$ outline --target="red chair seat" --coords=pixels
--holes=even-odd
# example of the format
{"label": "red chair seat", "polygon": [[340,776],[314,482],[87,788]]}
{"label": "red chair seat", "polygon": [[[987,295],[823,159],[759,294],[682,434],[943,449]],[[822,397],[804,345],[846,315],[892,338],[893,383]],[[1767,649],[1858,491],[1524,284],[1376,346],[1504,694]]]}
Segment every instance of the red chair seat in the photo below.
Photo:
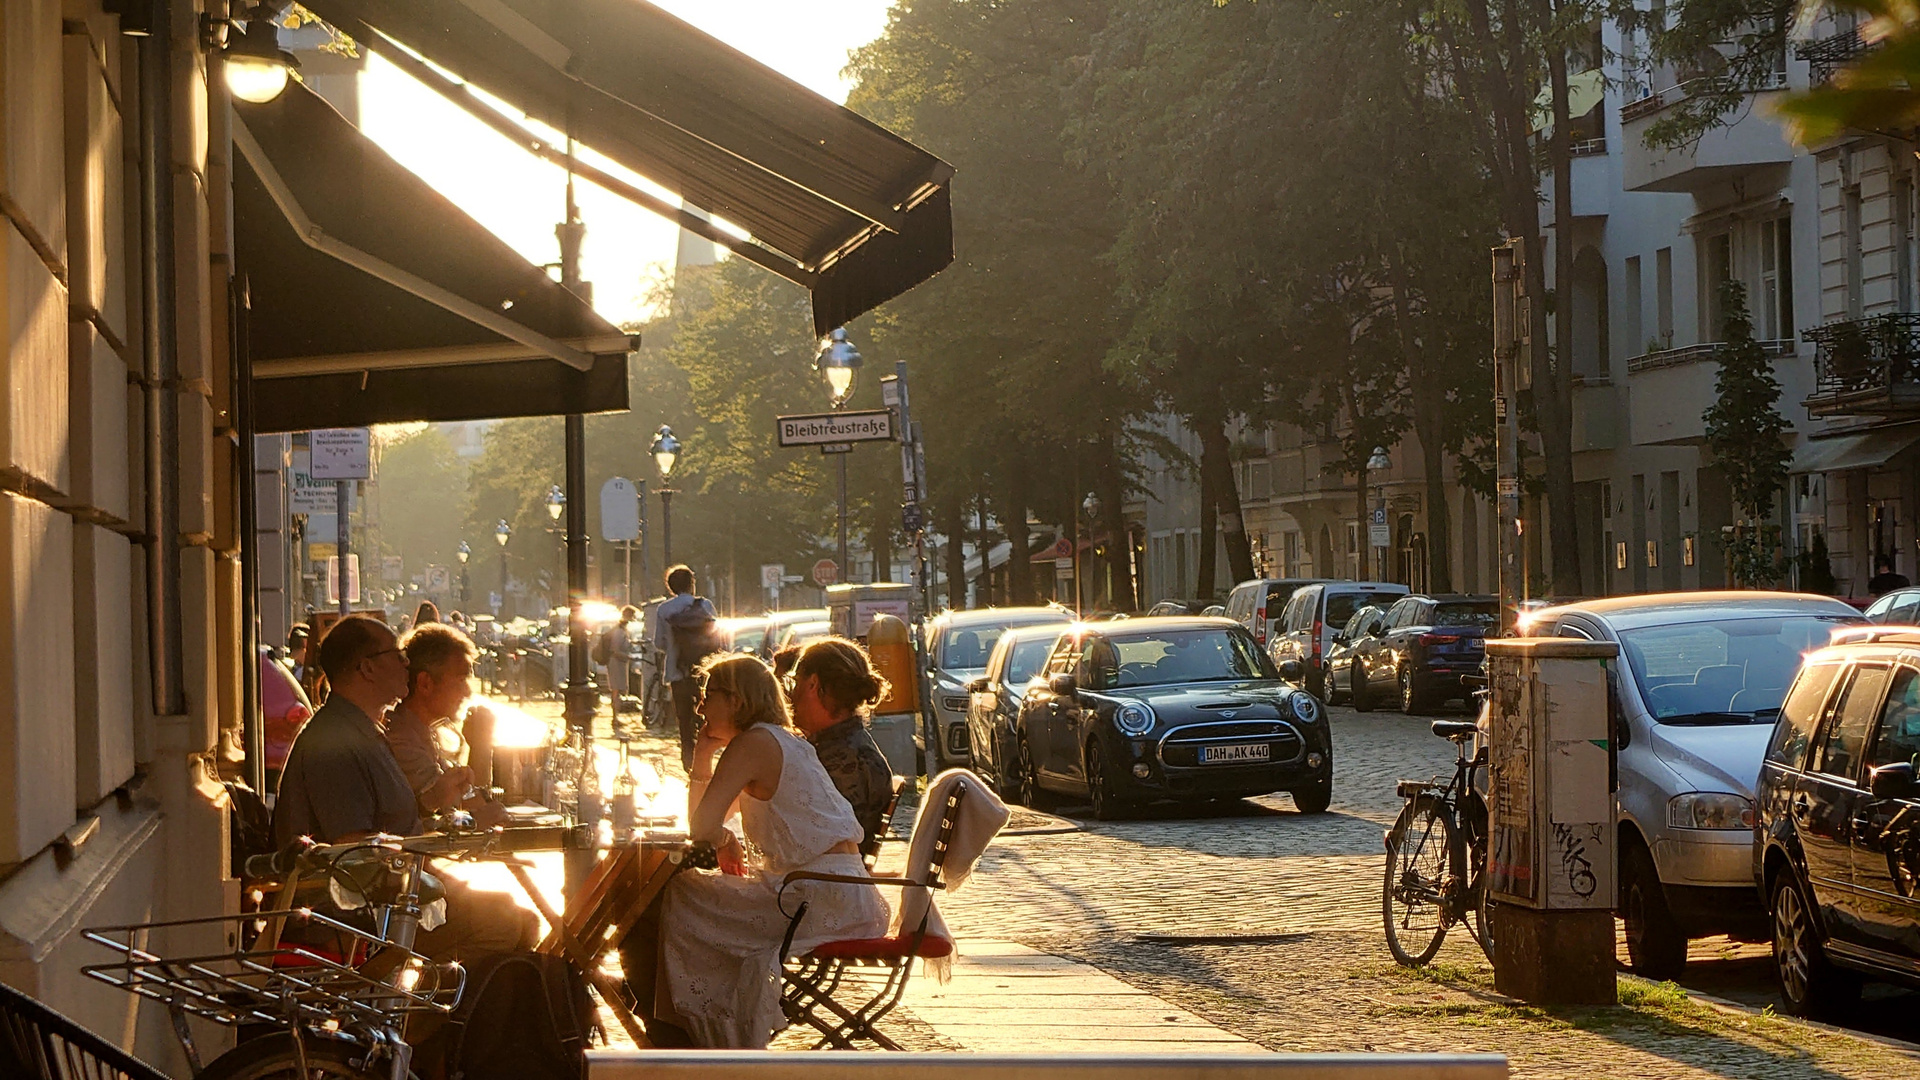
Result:
{"label": "red chair seat", "polygon": [[356,942],[352,956],[343,955],[336,949],[324,946],[304,944],[283,946],[274,952],[271,963],[274,968],[294,968],[318,966],[322,960],[340,966],[354,967],[360,963],[361,951]]}
{"label": "red chair seat", "polygon": [[953,942],[948,938],[926,935],[920,939],[918,949],[913,949],[913,935],[897,935],[879,938],[843,940],[825,943],[811,950],[809,956],[815,958],[846,959],[896,959],[911,956],[923,958],[937,958],[949,956],[953,950]]}

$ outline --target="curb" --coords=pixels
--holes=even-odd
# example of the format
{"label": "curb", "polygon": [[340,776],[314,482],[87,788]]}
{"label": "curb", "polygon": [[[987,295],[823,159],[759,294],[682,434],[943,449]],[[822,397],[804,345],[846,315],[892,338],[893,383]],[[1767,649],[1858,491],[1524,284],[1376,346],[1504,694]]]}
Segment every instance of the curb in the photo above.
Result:
{"label": "curb", "polygon": [[[1888,1036],[1846,1028],[1810,1019],[1775,1013],[1771,1018],[1784,1020],[1830,1034],[1843,1036],[1877,1045],[1920,1058],[1920,1044]],[[1768,1017],[1764,1009],[1691,989],[1679,987],[1687,996],[1719,1012],[1752,1017]]]}

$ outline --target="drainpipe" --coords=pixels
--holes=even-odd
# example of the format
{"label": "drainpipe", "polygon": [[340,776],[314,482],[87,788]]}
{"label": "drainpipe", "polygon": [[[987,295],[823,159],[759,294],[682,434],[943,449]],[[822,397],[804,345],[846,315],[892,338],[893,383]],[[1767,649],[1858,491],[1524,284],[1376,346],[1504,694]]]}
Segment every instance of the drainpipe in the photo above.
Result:
{"label": "drainpipe", "polygon": [[161,716],[185,714],[183,641],[180,600],[180,560],[177,503],[178,434],[176,304],[172,141],[171,6],[168,0],[154,0],[150,35],[139,40],[142,232],[144,335],[145,468],[148,631],[153,711]]}

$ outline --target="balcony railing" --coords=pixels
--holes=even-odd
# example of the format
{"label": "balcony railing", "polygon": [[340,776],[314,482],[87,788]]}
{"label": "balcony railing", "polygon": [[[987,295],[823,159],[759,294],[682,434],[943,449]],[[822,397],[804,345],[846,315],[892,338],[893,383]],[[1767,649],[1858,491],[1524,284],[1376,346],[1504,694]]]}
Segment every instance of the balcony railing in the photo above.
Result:
{"label": "balcony railing", "polygon": [[[1711,342],[1651,352],[1628,359],[1628,370],[1630,374],[1712,360],[1717,351],[1724,346],[1725,342]],[[1776,358],[1793,355],[1797,344],[1791,339],[1763,339],[1759,343],[1767,356]]]}
{"label": "balcony railing", "polygon": [[1920,410],[1920,313],[1898,313],[1830,323],[1803,333],[1804,339],[1816,346],[1814,392],[1804,403],[1814,416],[1869,414],[1876,415]]}
{"label": "balcony railing", "polygon": [[1864,41],[1856,29],[1849,29],[1814,42],[1796,47],[1796,57],[1809,63],[1809,83],[1816,86],[1828,84],[1837,70],[1877,47]]}
{"label": "balcony railing", "polygon": [[1569,147],[1569,155],[1574,157],[1589,156],[1604,156],[1607,152],[1607,142],[1604,136],[1574,141]]}
{"label": "balcony railing", "polygon": [[1653,91],[1640,99],[1621,105],[1620,116],[1624,124],[1658,112],[1669,106],[1697,96],[1730,92],[1747,93],[1759,93],[1785,89],[1788,85],[1786,71],[1776,70],[1761,76],[1745,86],[1736,88],[1726,75],[1711,75],[1695,77],[1658,91]]}

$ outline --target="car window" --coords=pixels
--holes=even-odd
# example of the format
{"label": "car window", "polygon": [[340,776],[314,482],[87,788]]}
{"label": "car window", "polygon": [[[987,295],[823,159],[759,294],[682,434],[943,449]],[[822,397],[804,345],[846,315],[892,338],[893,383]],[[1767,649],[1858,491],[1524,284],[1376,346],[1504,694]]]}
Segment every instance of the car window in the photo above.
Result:
{"label": "car window", "polygon": [[1044,670],[1048,676],[1065,673],[1073,666],[1079,651],[1075,640],[1070,636],[1063,636],[1056,644],[1050,655]]}
{"label": "car window", "polygon": [[1348,619],[1342,629],[1342,635],[1349,641],[1356,640],[1367,632],[1368,626],[1376,619],[1380,612],[1376,606],[1368,605],[1360,608]]}
{"label": "car window", "polygon": [[1118,680],[1112,686],[1127,687],[1226,679],[1277,678],[1267,658],[1241,629],[1207,629],[1173,630],[1116,638],[1112,643],[1119,660]]}
{"label": "car window", "polygon": [[1357,611],[1374,603],[1381,595],[1361,592],[1336,592],[1326,596],[1323,620],[1327,625],[1338,626],[1345,625]]}
{"label": "car window", "polygon": [[1660,723],[1705,724],[1774,723],[1790,682],[1804,655],[1827,645],[1834,628],[1854,622],[1851,616],[1807,615],[1776,615],[1712,619],[1634,628],[1619,632],[1624,657],[1651,716]]}
{"label": "car window", "polygon": [[1406,624],[1409,614],[1416,602],[1409,599],[1403,599],[1395,603],[1387,612],[1385,619],[1385,628],[1391,630]]}
{"label": "car window", "polygon": [[1889,669],[1880,665],[1862,666],[1857,669],[1830,721],[1822,740],[1813,771],[1848,780],[1857,779],[1862,751],[1872,722],[1879,711],[1889,680]]}
{"label": "car window", "polygon": [[1809,665],[1803,668],[1784,701],[1776,728],[1767,752],[1767,759],[1794,769],[1802,769],[1813,733],[1823,713],[1823,707],[1843,665],[1837,662]]}
{"label": "car window", "polygon": [[1434,606],[1432,625],[1456,627],[1492,627],[1497,621],[1497,610],[1494,601],[1454,601],[1439,603]]}
{"label": "car window", "polygon": [[1042,671],[1054,642],[1045,637],[1016,642],[1008,651],[1004,668],[1003,681],[1013,687],[1022,687]]}
{"label": "car window", "polygon": [[1085,639],[1079,659],[1077,677],[1082,686],[1094,690],[1111,689],[1118,682],[1120,662],[1116,657],[1114,646],[1105,639],[1096,635],[1091,635]]}
{"label": "car window", "polygon": [[1920,593],[1905,593],[1899,595],[1891,610],[1883,621],[1892,624],[1908,624],[1920,622]]}
{"label": "car window", "polygon": [[1868,760],[1869,768],[1898,763],[1920,764],[1920,671],[1903,666],[1896,669],[1880,719],[1872,753]]}
{"label": "car window", "polygon": [[1295,594],[1289,606],[1287,630],[1296,631],[1309,629],[1313,621],[1313,613],[1320,590],[1309,587]]}

